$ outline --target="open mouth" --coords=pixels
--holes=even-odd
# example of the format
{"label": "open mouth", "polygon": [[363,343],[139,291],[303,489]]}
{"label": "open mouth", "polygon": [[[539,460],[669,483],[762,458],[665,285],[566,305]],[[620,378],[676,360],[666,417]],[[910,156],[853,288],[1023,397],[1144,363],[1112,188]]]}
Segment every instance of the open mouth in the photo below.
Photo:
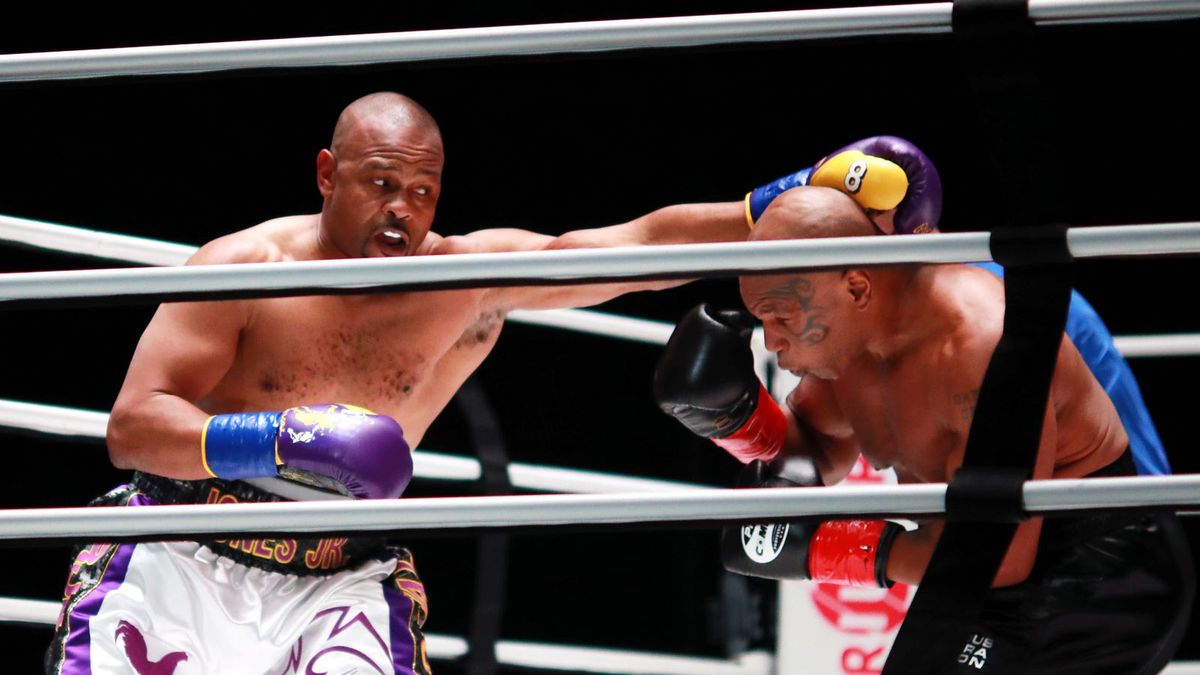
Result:
{"label": "open mouth", "polygon": [[384,256],[402,256],[407,254],[409,243],[409,237],[407,233],[402,230],[391,228],[385,228],[373,236],[372,239]]}

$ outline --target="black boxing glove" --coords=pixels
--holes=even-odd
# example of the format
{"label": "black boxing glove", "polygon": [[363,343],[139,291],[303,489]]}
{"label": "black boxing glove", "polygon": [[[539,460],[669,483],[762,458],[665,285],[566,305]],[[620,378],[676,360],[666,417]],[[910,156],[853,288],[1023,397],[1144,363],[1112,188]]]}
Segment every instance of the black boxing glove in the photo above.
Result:
{"label": "black boxing glove", "polygon": [[[723,529],[720,548],[722,563],[727,570],[743,575],[774,579],[811,579],[818,582],[857,586],[886,587],[891,585],[886,576],[887,559],[893,540],[903,528],[885,520],[836,520],[823,522],[799,521],[727,527]],[[740,474],[736,486],[740,488],[809,487],[819,485],[819,478],[811,483],[797,483],[775,474],[764,462],[756,461],[745,467]]]}
{"label": "black boxing glove", "polygon": [[677,325],[656,368],[654,382],[654,394],[661,409],[698,435],[709,438],[743,463],[759,460],[769,461],[778,454],[786,438],[787,423],[782,411],[756,376],[749,341],[754,325],[749,314],[738,310],[716,310],[703,303],[689,312]]}

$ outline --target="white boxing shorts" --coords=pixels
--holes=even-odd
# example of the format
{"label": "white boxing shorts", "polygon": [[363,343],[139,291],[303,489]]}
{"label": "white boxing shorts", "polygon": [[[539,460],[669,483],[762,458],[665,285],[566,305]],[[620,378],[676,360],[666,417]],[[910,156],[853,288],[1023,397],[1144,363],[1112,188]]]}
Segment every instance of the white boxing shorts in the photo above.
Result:
{"label": "white boxing shorts", "polygon": [[[194,542],[162,542],[127,544],[95,544],[80,549],[71,570],[54,642],[47,653],[46,672],[57,675],[112,674],[157,675],[242,674],[284,675],[329,674],[427,675],[429,670],[421,628],[427,611],[423,589],[406,549],[393,548],[385,555],[310,574],[295,574],[277,562],[281,558],[317,561],[346,539],[320,540],[306,552],[303,541],[262,539],[220,542],[226,545],[275,557],[274,565],[251,565],[217,553],[219,546]],[[131,506],[154,502],[132,489],[119,500]]]}

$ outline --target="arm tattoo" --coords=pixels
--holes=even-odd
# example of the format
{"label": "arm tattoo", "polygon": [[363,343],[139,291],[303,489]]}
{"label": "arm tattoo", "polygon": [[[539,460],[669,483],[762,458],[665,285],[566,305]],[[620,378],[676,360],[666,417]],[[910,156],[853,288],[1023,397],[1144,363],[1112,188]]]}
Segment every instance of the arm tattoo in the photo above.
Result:
{"label": "arm tattoo", "polygon": [[977,400],[978,400],[979,388],[962,393],[953,395],[953,403],[958,408],[962,420],[969,424],[972,422]]}

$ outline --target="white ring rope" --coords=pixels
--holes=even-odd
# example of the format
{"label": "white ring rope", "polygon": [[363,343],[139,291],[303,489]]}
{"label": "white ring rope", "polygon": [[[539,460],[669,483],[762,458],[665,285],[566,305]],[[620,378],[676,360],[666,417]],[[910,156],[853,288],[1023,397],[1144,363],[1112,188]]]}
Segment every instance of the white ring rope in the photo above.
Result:
{"label": "white ring rope", "polygon": [[[631,493],[700,490],[711,486],[527,464],[513,462],[508,465],[509,482],[517,488],[551,492],[594,493]],[[30,431],[47,434],[104,440],[108,417],[107,413],[0,399],[0,427]],[[415,477],[431,479],[473,481],[481,478],[481,466],[475,458],[417,450],[413,452]],[[276,479],[261,486],[268,490],[293,499],[318,499],[341,498],[296,484]]]}
{"label": "white ring rope", "polygon": [[[183,265],[198,247],[9,216],[0,215],[0,241],[76,255],[84,255],[125,262],[168,266]],[[586,310],[563,309],[511,312],[507,318],[512,321],[664,346],[675,327],[669,323]],[[1113,338],[1117,349],[1126,357],[1184,356],[1200,354],[1200,334],[1169,334],[1165,335],[1121,336]]]}
{"label": "white ring rope", "polygon": [[[157,266],[182,266],[199,248],[191,245],[137,237],[0,214],[0,242],[80,256],[87,256],[123,262]],[[507,319],[515,322],[563,329],[653,344],[666,344],[673,329],[672,324],[585,310],[561,309],[557,310],[517,311],[509,313]]]}
{"label": "white ring rope", "polygon": [[[196,44],[138,47],[5,55],[0,57],[0,82],[182,73],[261,68],[340,66],[445,59],[788,41],[880,35],[941,34],[951,31],[952,2],[906,5],[528,25]],[[1180,19],[1200,15],[1200,1],[1184,0],[1029,0],[1029,16],[1036,24],[1048,24]]]}
{"label": "white ring rope", "polygon": [[[945,513],[946,483],[884,486],[846,486],[798,489],[709,489],[631,494],[500,496],[232,504],[171,505],[124,509],[76,507],[66,508],[9,509],[0,511],[0,540],[100,540],[249,533],[408,532],[435,530],[445,533],[460,529],[524,528],[557,525],[610,525],[640,523],[682,523],[696,521],[769,521],[801,517],[928,516]],[[1146,507],[1170,508],[1200,504],[1200,475],[1030,480],[1023,486],[1024,508],[1031,513]]]}
{"label": "white ring rope", "polygon": [[[504,640],[498,640],[495,645],[497,661],[502,664],[530,668],[542,668],[597,673],[675,675],[769,675],[772,671],[773,659],[765,652],[748,652],[733,660],[660,654],[637,651]],[[59,602],[7,597],[0,597],[0,622],[54,626],[62,606]],[[461,637],[426,633],[427,656],[440,660],[460,658],[469,652],[468,642]]]}
{"label": "white ring rope", "polygon": [[[687,277],[861,265],[990,261],[989,233],[957,233],[926,237],[857,237],[734,243],[721,243],[407,257],[150,268],[14,273],[0,275],[0,303],[22,300],[72,300],[140,295],[190,297],[236,294],[245,297],[302,291],[308,293],[460,287],[509,284],[532,285],[575,283],[602,280]],[[1069,228],[1067,245],[1075,258],[1200,253],[1200,222]]]}
{"label": "white ring rope", "polygon": [[1188,356],[1200,354],[1200,334],[1165,334],[1158,335],[1114,336],[1113,342],[1119,352],[1126,357],[1159,357]]}
{"label": "white ring rope", "polygon": [[[769,675],[775,672],[772,656],[765,652],[746,652],[733,661],[673,655],[664,655],[634,651],[504,640],[496,642],[497,661],[504,665],[595,673],[651,675]],[[40,625],[54,625],[61,608],[60,602],[7,597],[0,597],[0,621]],[[431,659],[457,659],[469,653],[468,644],[464,638],[433,633],[426,633],[427,653]],[[1174,662],[1165,669],[1161,675],[1200,675],[1200,662]]]}
{"label": "white ring rope", "polygon": [[[196,72],[221,69],[315,65],[346,65],[355,63],[562,51],[585,51],[827,37],[889,33],[945,32],[949,25],[948,3],[942,3],[942,25],[932,27],[915,24],[878,26],[869,16],[850,17],[851,10],[829,10],[827,14],[843,12],[844,24],[818,25],[816,12],[773,13],[777,29],[753,30],[749,24],[729,30],[718,23],[702,27],[705,19],[734,19],[739,17],[687,17],[699,21],[689,30],[670,25],[672,20],[651,20],[619,22],[520,27],[532,30],[525,35],[484,34],[505,29],[475,29],[375,36],[351,36],[363,40],[357,45],[346,42],[340,46],[323,38],[184,46],[180,48],[139,48],[0,57],[0,81],[94,77],[165,72],[159,63],[192,64],[172,72]],[[622,652],[585,647],[572,647],[501,641],[495,645],[500,664],[550,668],[569,667],[580,671],[579,663],[588,664],[587,672],[730,674],[768,673],[772,667],[769,655],[755,655],[748,669],[745,656],[739,662]],[[1030,0],[1030,17],[1040,24],[1050,21],[1101,21],[1115,19],[1160,19],[1194,15],[1200,8],[1200,3],[1182,0],[1153,2]],[[51,624],[59,609],[59,603],[0,598],[0,619]],[[1088,508],[1088,486],[1067,484],[1081,481],[1054,481],[1053,487],[1068,490],[1063,494],[1047,490],[1040,497],[1070,508]],[[467,645],[461,638],[429,635],[430,656],[452,658],[465,654]],[[1173,485],[1162,484],[1156,498],[1168,504],[1196,503],[1196,483],[1189,483],[1182,493]],[[1103,492],[1109,505],[1130,500],[1143,486],[1122,485],[1131,479],[1093,479],[1111,485],[1112,492]],[[1156,354],[1181,354],[1194,347],[1182,346],[1178,336],[1145,336],[1147,344],[1154,339]],[[161,264],[180,253],[164,241],[146,250],[144,263]],[[364,60],[356,48],[368,45],[368,52],[385,46],[387,37],[394,41],[389,58]],[[1025,490],[1026,506],[1038,510],[1038,482],[1028,482]],[[803,14],[809,24],[784,28],[784,14]],[[913,10],[914,16],[932,5],[891,8],[865,8],[878,13],[887,10]],[[657,326],[647,325],[645,342],[658,341]],[[284,57],[281,61],[256,61],[254,52]],[[1160,250],[1124,250],[1116,255],[1165,252]],[[50,73],[36,74],[40,56],[42,68],[49,62]],[[0,530],[10,524],[7,514],[0,514]],[[101,242],[96,242],[94,255],[105,257]],[[1192,477],[1163,477],[1175,484]],[[411,37],[410,51],[397,44]],[[190,50],[195,57],[207,52],[207,61],[187,55]],[[572,26],[582,29],[585,33],[571,35]],[[662,513],[655,513],[649,519],[661,522]],[[311,55],[316,61],[304,64],[303,58]],[[768,19],[765,15],[744,15],[756,19]],[[440,39],[448,51],[438,52]],[[611,669],[604,668],[608,659],[613,658]],[[1071,249],[1076,258],[1088,256]],[[111,70],[123,63],[127,70]],[[1160,479],[1133,479],[1140,483]],[[96,63],[101,70],[86,70]],[[278,518],[272,518],[274,527],[280,526]],[[540,517],[534,525],[549,522]],[[550,320],[542,323],[565,327]],[[462,33],[479,31],[468,38]],[[44,525],[39,534],[47,537]],[[361,530],[361,523],[349,527]],[[897,512],[889,505],[888,514]]]}
{"label": "white ring rope", "polygon": [[13,244],[105,259],[159,266],[182,265],[196,251],[197,247],[181,244],[88,229],[5,215],[0,215],[0,240]]}

